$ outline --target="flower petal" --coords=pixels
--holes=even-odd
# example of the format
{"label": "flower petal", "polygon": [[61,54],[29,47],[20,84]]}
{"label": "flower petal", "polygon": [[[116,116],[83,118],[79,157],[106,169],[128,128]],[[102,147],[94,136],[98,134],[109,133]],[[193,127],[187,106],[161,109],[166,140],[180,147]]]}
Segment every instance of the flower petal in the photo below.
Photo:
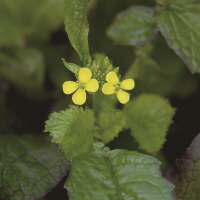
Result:
{"label": "flower petal", "polygon": [[91,79],[85,83],[85,90],[87,90],[89,92],[96,92],[99,88],[99,84],[97,80],[95,79]]}
{"label": "flower petal", "polygon": [[73,81],[67,81],[65,82],[64,82],[62,86],[64,94],[65,93],[66,94],[70,94],[74,92],[74,91],[78,89],[78,83],[77,83]]}
{"label": "flower petal", "polygon": [[83,105],[86,101],[86,94],[85,90],[81,89],[79,89],[73,94],[72,98],[73,102],[78,105]]}
{"label": "flower petal", "polygon": [[123,81],[122,81],[120,85],[120,89],[121,88],[125,90],[132,90],[134,88],[135,84],[135,83],[133,79],[127,79]]}
{"label": "flower petal", "polygon": [[79,81],[82,83],[86,83],[90,78],[91,80],[92,74],[92,73],[90,69],[86,68],[81,68],[79,71]]}
{"label": "flower petal", "polygon": [[114,84],[109,83],[105,83],[102,88],[102,92],[107,95],[114,94],[115,93],[115,89],[117,89],[112,85]]}
{"label": "flower petal", "polygon": [[120,102],[120,103],[124,104],[128,102],[130,98],[130,95],[126,92],[122,90],[119,90],[117,93],[117,97]]}
{"label": "flower petal", "polygon": [[119,79],[117,75],[114,71],[109,72],[106,76],[106,80],[107,82],[112,84],[115,85],[119,83]]}

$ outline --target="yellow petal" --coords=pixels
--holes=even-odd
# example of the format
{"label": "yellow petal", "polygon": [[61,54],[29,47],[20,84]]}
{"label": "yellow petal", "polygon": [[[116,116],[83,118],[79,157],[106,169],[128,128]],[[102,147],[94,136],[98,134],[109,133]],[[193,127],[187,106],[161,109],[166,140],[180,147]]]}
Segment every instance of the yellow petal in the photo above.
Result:
{"label": "yellow petal", "polygon": [[135,83],[133,79],[127,79],[123,81],[122,81],[120,85],[120,89],[121,88],[125,90],[132,90],[134,88],[135,84]]}
{"label": "yellow petal", "polygon": [[102,92],[107,95],[114,94],[115,92],[115,87],[110,83],[105,83],[102,88]]}
{"label": "yellow petal", "polygon": [[89,81],[85,83],[85,90],[87,90],[89,92],[96,92],[99,88],[99,84],[97,80],[95,79],[90,79]]}
{"label": "yellow petal", "polygon": [[107,82],[112,84],[115,85],[119,83],[119,78],[118,77],[114,71],[110,72],[106,75],[106,80]]}
{"label": "yellow petal", "polygon": [[83,105],[86,101],[86,94],[85,90],[81,89],[79,89],[73,94],[72,98],[73,102],[78,105]]}
{"label": "yellow petal", "polygon": [[76,89],[77,91],[78,85],[79,84],[73,81],[67,81],[65,82],[64,82],[62,86],[64,94],[65,93],[66,94],[70,94],[74,92]]}
{"label": "yellow petal", "polygon": [[92,74],[92,72],[87,68],[81,68],[79,71],[79,81],[82,83],[86,83],[90,78],[91,80]]}
{"label": "yellow petal", "polygon": [[126,92],[122,90],[119,90],[117,93],[117,97],[120,102],[120,103],[124,104],[128,102],[130,98],[130,95]]}

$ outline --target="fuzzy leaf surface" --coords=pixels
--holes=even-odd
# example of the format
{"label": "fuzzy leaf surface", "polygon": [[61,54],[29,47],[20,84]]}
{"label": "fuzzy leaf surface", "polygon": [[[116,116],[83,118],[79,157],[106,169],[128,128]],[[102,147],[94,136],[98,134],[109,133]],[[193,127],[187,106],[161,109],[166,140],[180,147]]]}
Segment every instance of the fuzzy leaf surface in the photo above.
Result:
{"label": "fuzzy leaf surface", "polygon": [[68,191],[70,199],[83,200],[92,200],[128,200],[132,199],[137,200],[173,200],[171,193],[173,185],[163,178],[159,170],[159,161],[153,157],[136,152],[124,150],[114,150],[110,152],[108,148],[100,149],[89,153],[85,153],[75,157],[72,161],[72,168],[68,179],[64,186]]}
{"label": "fuzzy leaf surface", "polygon": [[104,111],[106,112],[102,112],[98,115],[97,124],[99,128],[99,137],[103,142],[104,143],[108,143],[114,139],[116,137],[117,137],[119,132],[123,130],[121,129],[125,126],[126,122],[125,117],[125,113],[121,111]]}
{"label": "fuzzy leaf surface", "polygon": [[194,139],[191,144],[190,146],[182,157],[176,161],[175,169],[173,173],[172,171],[169,176],[170,181],[174,182],[175,187],[174,191],[175,197],[176,200],[183,200],[181,199],[188,200],[198,200],[200,196],[200,134],[198,134]]}
{"label": "fuzzy leaf surface", "polygon": [[51,143],[49,137],[41,136],[36,136],[32,135],[20,136],[10,135],[1,135],[0,138],[0,199],[8,200],[20,200],[37,199],[43,196],[51,190],[67,173],[69,169],[69,162],[62,159],[63,154],[58,150],[57,146]]}
{"label": "fuzzy leaf surface", "polygon": [[108,36],[116,42],[121,44],[128,45],[139,46],[147,42],[152,39],[157,31],[155,22],[153,18],[154,13],[152,9],[147,7],[141,6],[134,6],[136,7],[131,7],[125,11],[118,14],[116,18],[114,23],[108,28],[107,32]]}
{"label": "fuzzy leaf surface", "polygon": [[200,73],[200,58],[199,53],[200,49],[199,45],[200,37],[200,2],[192,0],[193,1],[187,0],[182,1],[178,0],[174,0],[164,8],[160,9],[157,14],[156,19],[157,19],[158,27],[162,34],[165,38],[170,48],[172,48],[175,52],[185,63],[189,68],[192,73],[196,72]]}
{"label": "fuzzy leaf surface", "polygon": [[93,142],[93,138],[92,133],[94,126],[94,121],[95,121],[92,110],[86,108],[84,111],[82,107],[74,106],[70,106],[70,108],[63,111],[53,113],[49,116],[49,120],[47,122],[46,120],[45,132],[50,132],[52,137],[52,142],[58,143],[61,148],[64,152],[65,156],[66,159],[71,160],[71,159],[79,154],[86,152],[92,149]]}
{"label": "fuzzy leaf surface", "polygon": [[90,57],[88,43],[88,37],[89,27],[87,17],[87,12],[89,5],[90,0],[64,0],[65,6],[65,29],[68,35],[70,41],[72,45],[77,52],[81,60],[85,66],[86,66],[91,59]]}
{"label": "fuzzy leaf surface", "polygon": [[127,124],[131,130],[131,134],[136,140],[139,144],[140,148],[150,153],[154,153],[160,150],[162,146],[166,139],[165,138],[168,128],[172,121],[172,118],[176,110],[171,106],[167,100],[158,96],[149,94],[143,94],[131,101],[126,105],[127,119]]}

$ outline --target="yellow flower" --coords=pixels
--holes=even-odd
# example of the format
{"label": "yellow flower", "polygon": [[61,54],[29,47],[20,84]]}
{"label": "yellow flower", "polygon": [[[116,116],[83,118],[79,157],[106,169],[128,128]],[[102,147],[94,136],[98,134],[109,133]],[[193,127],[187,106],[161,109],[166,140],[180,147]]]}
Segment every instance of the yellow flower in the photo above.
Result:
{"label": "yellow flower", "polygon": [[85,103],[86,101],[86,94],[85,90],[89,92],[95,92],[98,90],[99,86],[99,84],[97,80],[95,79],[91,79],[92,75],[92,72],[87,68],[81,68],[79,71],[78,76],[78,80],[77,82],[71,81],[67,81],[63,83],[63,92],[66,94],[70,94],[74,92],[75,92],[72,97],[73,102],[78,105],[81,105]]}
{"label": "yellow flower", "polygon": [[132,90],[134,88],[135,84],[134,80],[132,79],[127,79],[121,82],[119,82],[119,78],[118,77],[114,71],[112,71],[108,73],[106,77],[106,81],[109,83],[105,83],[102,88],[102,92],[107,95],[113,94],[116,93],[117,95],[118,100],[123,104],[127,103],[129,101],[130,97],[129,93],[128,93],[122,90]]}

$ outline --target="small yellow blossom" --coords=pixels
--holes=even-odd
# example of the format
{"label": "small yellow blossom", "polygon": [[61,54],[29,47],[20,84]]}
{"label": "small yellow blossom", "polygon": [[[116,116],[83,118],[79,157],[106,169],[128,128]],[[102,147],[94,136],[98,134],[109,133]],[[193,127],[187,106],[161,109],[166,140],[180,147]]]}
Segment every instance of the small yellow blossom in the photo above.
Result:
{"label": "small yellow blossom", "polygon": [[81,68],[79,71],[78,76],[78,80],[77,82],[71,81],[67,81],[63,83],[63,92],[66,94],[70,94],[74,92],[75,92],[72,97],[73,102],[78,105],[83,105],[86,101],[86,92],[84,91],[92,92],[96,92],[99,88],[99,84],[97,80],[95,79],[91,79],[92,75],[92,72],[87,68]]}
{"label": "small yellow blossom", "polygon": [[128,93],[122,90],[132,90],[134,88],[135,84],[134,80],[132,79],[127,79],[121,82],[119,82],[119,78],[118,77],[114,71],[112,71],[108,73],[106,77],[106,81],[109,83],[105,83],[102,88],[102,92],[107,95],[110,95],[116,93],[117,95],[118,100],[123,104],[127,103],[129,101],[130,97],[129,93]]}

